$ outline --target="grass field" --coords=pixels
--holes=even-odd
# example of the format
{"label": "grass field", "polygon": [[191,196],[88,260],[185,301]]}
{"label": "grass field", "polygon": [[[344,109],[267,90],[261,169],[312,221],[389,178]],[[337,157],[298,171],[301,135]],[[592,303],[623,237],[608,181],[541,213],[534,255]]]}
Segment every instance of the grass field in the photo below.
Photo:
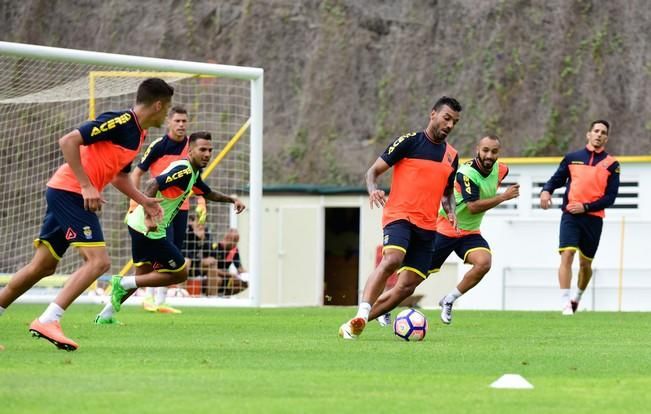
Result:
{"label": "grass field", "polygon": [[[389,328],[381,328],[373,321],[359,341],[343,341],[336,336],[338,326],[355,312],[352,308],[235,309],[188,308],[182,315],[146,314],[138,308],[127,307],[119,314],[124,326],[93,326],[91,322],[99,306],[74,305],[62,320],[66,334],[81,344],[77,352],[58,351],[48,341],[32,339],[27,332],[29,322],[44,309],[44,305],[13,305],[0,319],[0,342],[5,348],[0,354],[0,413],[243,413],[393,413],[400,412],[491,413],[638,413],[651,411],[651,352],[651,313],[579,313],[573,317],[562,317],[559,312],[503,312],[455,311],[453,325],[441,326],[436,310],[425,311],[431,323],[426,340],[417,344],[396,340]],[[519,373],[535,386],[534,390],[499,390],[488,386],[504,373]]]}

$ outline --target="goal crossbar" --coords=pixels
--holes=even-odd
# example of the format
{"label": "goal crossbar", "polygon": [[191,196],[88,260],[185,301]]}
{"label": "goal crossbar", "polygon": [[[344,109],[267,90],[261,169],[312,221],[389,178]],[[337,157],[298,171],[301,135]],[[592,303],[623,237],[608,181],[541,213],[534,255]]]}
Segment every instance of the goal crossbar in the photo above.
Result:
{"label": "goal crossbar", "polygon": [[71,62],[83,64],[97,64],[123,67],[141,70],[151,70],[189,74],[197,74],[223,76],[245,80],[255,80],[263,76],[263,69],[260,68],[174,60],[158,58],[145,57],[78,50],[0,41],[0,54],[44,60]]}

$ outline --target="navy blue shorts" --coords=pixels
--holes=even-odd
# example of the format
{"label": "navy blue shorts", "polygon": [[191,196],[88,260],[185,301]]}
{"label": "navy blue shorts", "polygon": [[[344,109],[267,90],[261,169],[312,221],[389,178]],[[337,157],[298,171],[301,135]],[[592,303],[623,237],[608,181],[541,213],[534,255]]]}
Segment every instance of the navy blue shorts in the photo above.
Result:
{"label": "navy blue shorts", "polygon": [[185,265],[185,260],[179,249],[170,241],[166,238],[156,239],[151,239],[128,226],[128,229],[132,243],[132,258],[135,266],[138,267],[147,264],[152,265],[153,269],[160,272],[173,272],[180,271]]}
{"label": "navy blue shorts", "polygon": [[183,251],[188,222],[188,210],[179,210],[176,215],[172,220],[169,226],[166,231],[166,238],[171,241],[180,251]]}
{"label": "navy blue shorts", "polygon": [[399,220],[390,223],[385,226],[383,230],[383,251],[386,249],[396,249],[405,253],[402,266],[398,271],[405,270],[410,270],[420,275],[421,277],[426,278],[431,260],[433,243],[436,231],[422,229],[405,220]]}
{"label": "navy blue shorts", "polygon": [[577,214],[563,213],[560,224],[559,241],[559,251],[570,250],[578,250],[583,257],[590,260],[594,258],[599,245],[600,238],[603,226],[603,218],[587,214]]}
{"label": "navy blue shorts", "polygon": [[466,262],[467,256],[470,252],[481,249],[490,252],[490,247],[486,240],[479,234],[472,234],[455,238],[449,237],[437,232],[434,242],[434,248],[431,265],[429,273],[434,273],[438,272],[445,261],[453,251],[462,259]]}
{"label": "navy blue shorts", "polygon": [[83,198],[80,194],[63,190],[50,188],[48,187],[45,192],[47,207],[43,222],[38,238],[34,243],[37,248],[41,243],[46,246],[54,257],[59,261],[69,246],[85,247],[106,246],[99,219],[96,213],[84,209],[84,203]]}

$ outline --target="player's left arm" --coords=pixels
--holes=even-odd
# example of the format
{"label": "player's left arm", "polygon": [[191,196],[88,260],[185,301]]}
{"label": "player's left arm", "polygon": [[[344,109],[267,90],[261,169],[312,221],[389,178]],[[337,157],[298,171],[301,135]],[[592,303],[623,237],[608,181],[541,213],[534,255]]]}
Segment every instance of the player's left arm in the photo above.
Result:
{"label": "player's left arm", "polygon": [[218,191],[212,190],[209,193],[203,194],[203,197],[208,200],[215,202],[221,202],[230,203],[234,204],[235,212],[238,214],[244,211],[246,207],[244,203],[243,203],[236,197],[232,197]]}
{"label": "player's left arm", "polygon": [[590,203],[585,203],[583,206],[585,212],[598,211],[609,207],[613,205],[617,196],[620,182],[620,166],[618,162],[614,162],[608,169],[610,171],[610,175],[607,181],[607,184],[604,196]]}
{"label": "player's left arm", "polygon": [[201,195],[207,200],[215,202],[221,202],[230,203],[234,204],[235,211],[238,214],[244,211],[246,207],[237,197],[232,197],[218,191],[213,190],[208,187],[200,177],[194,185],[193,192],[196,194]]}
{"label": "player's left arm", "polygon": [[[515,184],[508,187],[502,194],[498,194],[492,197],[484,199],[480,199],[480,194],[479,187],[468,177],[461,174],[457,174],[462,176],[462,181],[461,185],[463,198],[467,205],[469,211],[473,214],[479,214],[495,207],[504,202],[519,196],[519,184]],[[505,178],[509,171],[507,171],[501,179]]]}

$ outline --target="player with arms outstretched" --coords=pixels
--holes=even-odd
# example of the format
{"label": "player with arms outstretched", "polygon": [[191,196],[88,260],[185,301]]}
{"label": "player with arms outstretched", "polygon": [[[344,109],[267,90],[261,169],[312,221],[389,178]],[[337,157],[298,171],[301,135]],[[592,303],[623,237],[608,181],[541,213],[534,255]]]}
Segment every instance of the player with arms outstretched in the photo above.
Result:
{"label": "player with arms outstretched", "polygon": [[40,233],[35,242],[36,252],[31,262],[17,272],[5,288],[0,291],[0,314],[19,297],[43,278],[54,273],[62,256],[71,245],[78,248],[85,262],[70,277],[63,288],[41,316],[31,323],[29,329],[35,336],[47,339],[61,349],[72,351],[78,348],[77,343],[65,336],[59,322],[64,312],[76,298],[84,292],[98,277],[110,269],[110,262],[97,212],[101,210],[104,201],[101,194],[105,186],[110,183],[120,191],[143,206],[148,215],[158,221],[163,215],[157,199],[144,195],[135,188],[128,175],[132,163],[145,139],[148,127],[160,127],[164,120],[174,92],[173,88],[160,78],[150,78],[143,81],[138,87],[135,106],[127,110],[104,113],[62,137],[59,142],[66,163],[57,170],[47,184],[46,192],[47,208]]}
{"label": "player with arms outstretched", "polygon": [[127,223],[132,243],[132,256],[136,269],[136,276],[113,277],[111,303],[106,305],[95,321],[98,324],[116,324],[114,312],[119,311],[123,302],[139,287],[152,287],[167,286],[183,282],[187,279],[188,271],[184,256],[172,241],[167,238],[167,229],[182,205],[191,192],[202,195],[209,201],[233,203],[238,214],[246,208],[238,199],[210,189],[200,178],[201,171],[209,162],[212,151],[211,135],[207,132],[196,132],[189,137],[189,149],[187,159],[173,162],[159,175],[147,181],[144,187],[144,193],[151,197],[162,198],[161,204],[165,214],[158,224],[142,206],[138,206],[135,210],[128,214]]}

